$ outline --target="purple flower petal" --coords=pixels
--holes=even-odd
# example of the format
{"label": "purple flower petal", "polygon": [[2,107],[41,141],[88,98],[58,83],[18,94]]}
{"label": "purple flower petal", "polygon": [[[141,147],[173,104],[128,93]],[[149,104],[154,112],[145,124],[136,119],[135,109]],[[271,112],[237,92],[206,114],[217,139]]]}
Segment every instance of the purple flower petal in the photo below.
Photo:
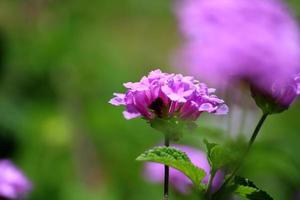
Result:
{"label": "purple flower petal", "polygon": [[215,109],[212,104],[208,103],[204,103],[200,105],[199,110],[199,111],[203,112],[204,111],[209,112],[209,113],[214,111]]}
{"label": "purple flower petal", "polygon": [[137,112],[136,113],[127,111],[123,111],[123,114],[126,120],[127,119],[128,120],[136,118],[141,116],[141,114]]}
{"label": "purple flower petal", "polygon": [[215,112],[216,115],[224,115],[228,114],[229,110],[228,106],[224,104],[225,105],[220,106]]}
{"label": "purple flower petal", "polygon": [[125,94],[118,93],[114,93],[115,97],[108,102],[111,104],[117,106],[121,105],[125,105]]}

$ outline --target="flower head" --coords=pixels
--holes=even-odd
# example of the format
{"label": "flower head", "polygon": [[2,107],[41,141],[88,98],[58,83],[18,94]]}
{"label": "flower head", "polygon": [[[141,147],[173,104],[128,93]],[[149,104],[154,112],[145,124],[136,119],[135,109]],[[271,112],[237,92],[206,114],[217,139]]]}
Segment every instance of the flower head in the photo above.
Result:
{"label": "flower head", "polygon": [[221,87],[226,87],[236,81],[246,81],[264,90],[268,89],[270,84],[278,80],[283,81],[295,74],[299,72],[300,64],[300,48],[299,27],[296,21],[283,1],[279,0],[180,0],[176,5],[176,13],[178,17],[179,26],[184,37],[184,45],[176,57],[176,63],[205,80]]}
{"label": "flower head", "polygon": [[152,120],[156,118],[160,118],[162,119],[175,117],[181,120],[190,120],[195,121],[200,115],[203,112],[218,114],[227,114],[228,109],[223,100],[214,95],[215,89],[209,88],[204,84],[199,82],[190,76],[184,76],[180,74],[172,74],[164,73],[159,70],[151,71],[148,76],[143,77],[139,82],[131,82],[123,84],[127,90],[125,94],[115,93],[115,97],[109,101],[113,105],[119,106],[121,105],[126,107],[126,111],[123,112],[125,118],[130,119],[143,116],[142,117],[148,120]]}
{"label": "flower head", "polygon": [[[178,145],[173,146],[179,149],[186,153],[191,160],[193,164],[202,169],[206,172],[206,176],[203,180],[203,184],[208,184],[208,180],[210,175],[210,169],[211,171],[210,165],[206,157],[205,153],[201,151],[191,147]],[[183,194],[188,194],[190,191],[192,186],[192,182],[181,172],[175,169],[171,168],[170,171],[170,182],[175,189],[179,192]],[[155,163],[145,163],[144,174],[146,179],[152,182],[163,182],[164,178],[164,165]],[[212,188],[214,192],[220,187],[222,183],[224,178],[224,174],[220,171],[218,171],[213,181]]]}
{"label": "flower head", "polygon": [[31,190],[31,184],[21,171],[13,165],[13,163],[8,160],[0,160],[0,199],[2,198],[6,199],[11,200],[21,199],[25,197],[27,193]]}
{"label": "flower head", "polygon": [[300,74],[297,75],[284,81],[276,81],[271,84],[273,85],[270,85],[270,89],[266,90],[264,90],[254,86],[254,84],[251,88],[251,91],[252,95],[255,100],[257,105],[262,109],[264,113],[272,114],[277,113],[279,113],[289,108],[290,105],[296,98],[300,93]]}

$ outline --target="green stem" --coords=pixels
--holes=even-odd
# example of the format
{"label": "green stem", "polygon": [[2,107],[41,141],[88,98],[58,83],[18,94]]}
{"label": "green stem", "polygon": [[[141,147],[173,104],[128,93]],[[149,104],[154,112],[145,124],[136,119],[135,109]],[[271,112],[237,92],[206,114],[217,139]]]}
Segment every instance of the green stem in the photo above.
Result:
{"label": "green stem", "polygon": [[269,114],[268,113],[264,113],[266,114],[263,114],[256,127],[248,144],[248,146],[245,154],[249,154],[248,153],[254,142],[261,128]]}
{"label": "green stem", "polygon": [[[165,165],[164,168],[164,196],[163,200],[168,200],[169,198],[169,166]],[[165,146],[168,147],[169,147],[170,143],[169,137],[167,134],[165,137]]]}
{"label": "green stem", "polygon": [[211,191],[214,177],[216,173],[213,171],[212,170],[209,178],[207,189],[206,192],[206,199],[211,199]]}
{"label": "green stem", "polygon": [[262,126],[267,118],[269,114],[268,113],[264,113],[260,119],[248,143],[248,144],[247,148],[238,164],[231,174],[225,181],[221,187],[219,191],[221,192],[225,187],[234,177],[242,165],[250,150],[258,134],[261,129]]}

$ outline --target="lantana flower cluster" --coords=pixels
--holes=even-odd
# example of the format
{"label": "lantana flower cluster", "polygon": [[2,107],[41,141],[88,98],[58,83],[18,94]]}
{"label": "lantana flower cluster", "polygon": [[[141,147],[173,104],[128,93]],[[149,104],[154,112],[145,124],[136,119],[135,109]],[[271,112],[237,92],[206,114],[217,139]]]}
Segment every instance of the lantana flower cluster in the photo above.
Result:
{"label": "lantana flower cluster", "polygon": [[24,199],[29,192],[31,191],[32,187],[32,185],[25,175],[23,174],[21,170],[16,167],[11,161],[4,159],[0,161],[0,199],[11,200],[15,200]]}
{"label": "lantana flower cluster", "polygon": [[126,110],[122,113],[126,119],[132,119],[138,117],[142,117],[148,120],[152,120],[156,118],[161,118],[163,119],[175,117],[181,120],[186,121],[184,120],[194,121],[204,112],[213,113],[219,115],[228,113],[228,108],[223,100],[214,95],[216,89],[209,88],[203,83],[201,83],[190,76],[184,76],[180,74],[174,74],[164,73],[160,70],[151,71],[148,76],[144,76],[139,82],[130,82],[123,84],[127,90],[125,94],[121,93],[114,93],[115,97],[109,101],[110,103],[117,106],[125,106]]}

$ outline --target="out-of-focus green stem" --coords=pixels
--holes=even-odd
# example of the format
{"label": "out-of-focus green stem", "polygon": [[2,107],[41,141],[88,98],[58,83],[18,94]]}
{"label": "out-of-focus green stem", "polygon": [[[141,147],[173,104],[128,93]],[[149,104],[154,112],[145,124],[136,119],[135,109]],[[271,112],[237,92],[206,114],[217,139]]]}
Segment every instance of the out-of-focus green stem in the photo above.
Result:
{"label": "out-of-focus green stem", "polygon": [[219,191],[221,192],[225,187],[234,177],[242,165],[252,146],[258,134],[261,129],[262,126],[267,118],[269,114],[268,113],[264,113],[260,119],[248,143],[247,149],[246,150],[241,158],[241,159],[236,167],[231,174],[225,181],[221,187]]}
{"label": "out-of-focus green stem", "polygon": [[210,174],[210,175],[207,188],[206,193],[205,195],[206,199],[211,199],[211,191],[214,177],[216,173],[212,170]]}
{"label": "out-of-focus green stem", "polygon": [[256,127],[254,131],[248,144],[248,146],[245,154],[249,154],[248,153],[254,142],[261,128],[269,114],[267,113],[265,114],[263,114]]}

